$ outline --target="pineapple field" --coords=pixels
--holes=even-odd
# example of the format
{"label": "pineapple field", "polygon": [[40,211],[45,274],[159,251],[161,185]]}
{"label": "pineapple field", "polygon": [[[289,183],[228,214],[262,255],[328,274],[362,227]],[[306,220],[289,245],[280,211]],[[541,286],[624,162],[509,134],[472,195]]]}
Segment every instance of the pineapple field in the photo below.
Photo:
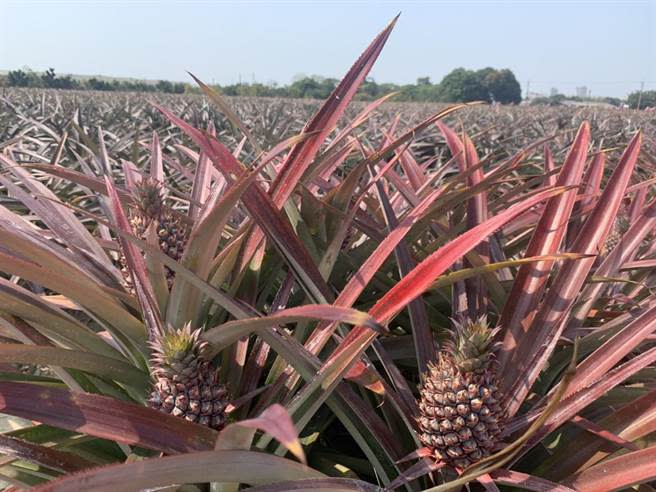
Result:
{"label": "pineapple field", "polygon": [[407,491],[498,490],[571,491],[656,491],[656,112],[604,108],[397,103],[392,93],[372,103],[353,100],[389,37],[394,22],[373,40],[326,101],[225,97],[196,79],[202,94],[176,95],[0,88],[0,481],[5,490],[67,491],[166,490],[199,491]]}

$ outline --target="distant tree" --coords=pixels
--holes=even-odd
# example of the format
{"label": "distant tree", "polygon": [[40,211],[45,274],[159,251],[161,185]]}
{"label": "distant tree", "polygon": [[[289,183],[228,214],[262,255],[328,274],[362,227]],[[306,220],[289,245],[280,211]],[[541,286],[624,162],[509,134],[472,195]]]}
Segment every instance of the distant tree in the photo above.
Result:
{"label": "distant tree", "polygon": [[486,80],[487,78],[492,76],[498,72],[497,70],[492,67],[487,67],[478,70],[477,69],[476,74],[479,78],[482,84],[486,85]]}
{"label": "distant tree", "polygon": [[[491,67],[487,67],[476,71],[469,70],[462,68],[457,68],[445,76],[439,85],[439,99],[445,102],[461,102],[480,101],[506,103],[521,103],[521,88],[512,71],[508,69],[498,70]],[[431,93],[426,94],[420,94],[421,100],[432,100]]]}
{"label": "distant tree", "polygon": [[321,80],[321,91],[320,98],[323,99],[328,98],[338,85],[340,81],[334,78],[325,78]]}
{"label": "distant tree", "polygon": [[383,95],[380,87],[372,77],[367,77],[359,89],[358,94],[358,99],[365,100],[373,100]]}
{"label": "distant tree", "polygon": [[80,83],[69,75],[61,77],[58,77],[55,72],[54,68],[51,67],[40,76],[40,80],[36,80],[36,76],[33,80],[34,82],[28,85],[40,87],[59,89],[75,89],[80,88]]}
{"label": "distant tree", "polygon": [[112,85],[106,81],[97,79],[95,78],[91,78],[86,81],[86,87],[91,90],[106,91],[112,91],[113,89]]}
{"label": "distant tree", "polygon": [[230,84],[232,85],[220,86],[216,86],[224,95],[229,96],[236,96],[237,94],[237,85],[235,84]]}
{"label": "distant tree", "polygon": [[[112,81],[112,84],[116,83],[117,90],[123,91],[146,92],[154,92],[159,90],[158,85],[141,81]],[[168,87],[168,85],[165,86]]]}
{"label": "distant tree", "polygon": [[56,76],[54,68],[51,67],[42,74],[41,77],[44,87],[51,88],[55,88],[56,86]]}
{"label": "distant tree", "polygon": [[414,101],[439,101],[441,96],[440,85],[431,83],[429,76],[417,78],[415,85],[411,85],[405,86],[403,93],[404,99],[408,99]]}
{"label": "distant tree", "polygon": [[642,91],[642,96],[640,96],[640,91],[632,92],[634,93],[629,94],[627,102],[630,108],[634,109],[638,109],[638,102],[641,104],[639,109],[643,109],[651,107],[656,107],[656,91]]}
{"label": "distant tree", "polygon": [[440,100],[441,94],[441,90],[440,85],[434,84],[423,84],[417,85],[413,92],[413,96],[412,100],[419,101],[430,101],[435,102]]}
{"label": "distant tree", "polygon": [[521,87],[514,74],[510,69],[497,70],[490,68],[479,70],[478,74],[482,83],[488,91],[492,100],[504,104],[512,103],[517,104],[521,102]]}
{"label": "distant tree", "polygon": [[66,76],[57,78],[55,82],[55,87],[61,89],[68,89],[68,90],[81,88],[81,86],[78,80],[73,79],[71,75]]}
{"label": "distant tree", "polygon": [[28,87],[30,80],[28,74],[21,70],[16,70],[8,72],[8,85],[14,87]]}
{"label": "distant tree", "polygon": [[462,68],[456,68],[444,77],[440,83],[440,99],[445,102],[450,102],[491,101],[490,93],[484,84],[479,73]]}
{"label": "distant tree", "polygon": [[327,78],[323,79],[318,77],[306,77],[304,78],[293,82],[289,88],[289,95],[292,97],[301,98],[326,99],[335,88],[338,82],[337,79]]}
{"label": "distant tree", "polygon": [[[391,83],[383,83],[378,85],[379,90],[379,94],[380,96],[394,92],[398,91],[402,88],[399,85]],[[398,101],[401,98],[397,98]]]}
{"label": "distant tree", "polygon": [[155,86],[157,91],[162,92],[168,93],[172,93],[174,88],[173,84],[169,81],[163,80],[161,80],[157,82],[156,86]]}
{"label": "distant tree", "polygon": [[614,97],[606,97],[602,99],[604,100],[603,101],[614,106],[618,107],[622,104],[622,100],[620,98]]}
{"label": "distant tree", "polygon": [[317,81],[309,77],[307,77],[293,82],[289,88],[289,93],[291,97],[300,98],[310,97],[310,94],[314,94],[320,90],[320,85]]}

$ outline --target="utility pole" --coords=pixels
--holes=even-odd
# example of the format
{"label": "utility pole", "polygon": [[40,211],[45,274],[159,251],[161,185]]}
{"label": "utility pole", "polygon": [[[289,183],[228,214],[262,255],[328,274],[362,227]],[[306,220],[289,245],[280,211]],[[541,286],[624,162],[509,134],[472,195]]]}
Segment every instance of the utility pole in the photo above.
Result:
{"label": "utility pole", "polygon": [[529,99],[530,89],[530,80],[527,80],[526,85],[526,93],[525,100],[527,100]]}
{"label": "utility pole", "polygon": [[641,105],[642,96],[644,88],[644,81],[641,81],[641,85],[638,98],[637,107],[638,111],[640,109]]}

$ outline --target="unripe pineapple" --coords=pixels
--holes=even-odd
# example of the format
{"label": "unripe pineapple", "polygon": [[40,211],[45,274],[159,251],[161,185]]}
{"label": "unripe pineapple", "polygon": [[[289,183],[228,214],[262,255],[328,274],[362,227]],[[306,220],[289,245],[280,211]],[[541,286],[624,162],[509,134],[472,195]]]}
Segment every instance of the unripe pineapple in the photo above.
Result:
{"label": "unripe pineapple", "polygon": [[624,234],[628,229],[630,224],[627,218],[623,217],[617,217],[612,232],[608,236],[602,247],[601,256],[606,256],[613,250],[614,250],[622,239]]}
{"label": "unripe pineapple", "polygon": [[[178,261],[182,258],[188,238],[188,228],[180,219],[173,215],[170,209],[164,206],[164,196],[162,186],[156,181],[150,178],[144,180],[137,185],[134,191],[134,197],[136,204],[136,209],[130,215],[130,223],[135,235],[146,241],[146,233],[149,227],[154,223],[160,249],[171,258]],[[131,277],[123,260],[123,274],[128,288],[132,290]],[[171,289],[174,276],[174,272],[165,266],[168,285]]]}
{"label": "unripe pineapple", "polygon": [[199,340],[200,329],[192,331],[188,323],[181,330],[170,329],[162,335],[157,335],[150,344],[153,351],[151,362],[151,373],[156,381],[148,402],[150,407],[216,429],[222,428],[225,422],[225,412],[227,405],[227,389],[219,383],[217,371],[205,357],[207,342]]}
{"label": "unripe pineapple", "polygon": [[495,346],[492,341],[496,330],[490,330],[484,317],[475,322],[454,323],[453,340],[446,344],[445,350],[440,353],[436,362],[429,365],[427,373],[423,375],[419,401],[420,416],[418,420],[420,441],[428,448],[437,461],[459,469],[463,469],[489,455],[499,443],[503,420],[496,374],[493,364]]}

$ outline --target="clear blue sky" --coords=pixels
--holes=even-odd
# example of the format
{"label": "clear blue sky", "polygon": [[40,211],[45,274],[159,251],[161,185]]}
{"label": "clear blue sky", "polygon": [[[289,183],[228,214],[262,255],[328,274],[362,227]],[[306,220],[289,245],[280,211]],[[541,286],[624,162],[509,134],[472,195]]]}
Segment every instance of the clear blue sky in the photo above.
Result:
{"label": "clear blue sky", "polygon": [[532,91],[547,92],[552,86],[569,95],[577,85],[587,85],[594,95],[622,96],[638,88],[642,79],[648,89],[656,89],[656,0],[450,1],[276,1],[112,0],[0,0],[0,70],[28,66],[37,71],[52,66],[59,73],[96,74],[154,79],[187,80],[186,69],[208,82],[229,83],[237,80],[288,83],[299,73],[341,77],[378,31],[399,11],[403,14],[371,75],[379,82],[408,83],[423,75],[437,82],[454,67],[481,68],[487,66],[512,68],[524,88],[528,79]]}

